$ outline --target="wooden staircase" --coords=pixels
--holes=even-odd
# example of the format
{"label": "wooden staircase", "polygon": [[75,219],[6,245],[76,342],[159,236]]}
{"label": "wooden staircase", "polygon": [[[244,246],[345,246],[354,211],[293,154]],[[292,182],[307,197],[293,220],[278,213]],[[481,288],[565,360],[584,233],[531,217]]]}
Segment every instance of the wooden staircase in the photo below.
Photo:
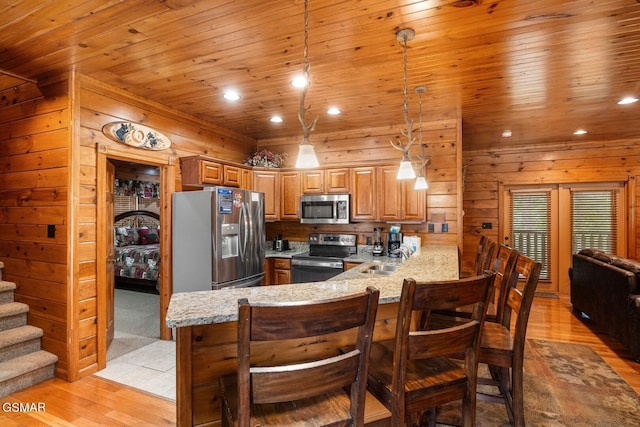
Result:
{"label": "wooden staircase", "polygon": [[27,325],[27,314],[30,308],[25,304],[14,301],[14,291],[16,287],[15,283],[2,281],[2,272],[4,265],[0,261],[0,398],[16,391],[24,389],[50,378],[53,378],[55,365],[58,360],[57,356],[41,349],[41,339],[44,332],[39,328]]}

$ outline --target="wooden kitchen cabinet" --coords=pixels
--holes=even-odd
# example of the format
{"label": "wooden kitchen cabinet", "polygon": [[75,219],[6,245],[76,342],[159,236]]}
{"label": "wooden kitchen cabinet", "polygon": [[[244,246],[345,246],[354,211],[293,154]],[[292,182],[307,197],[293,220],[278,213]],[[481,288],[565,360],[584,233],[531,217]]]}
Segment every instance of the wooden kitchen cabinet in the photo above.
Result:
{"label": "wooden kitchen cabinet", "polygon": [[324,170],[308,170],[302,172],[302,194],[322,194],[324,191]]}
{"label": "wooden kitchen cabinet", "polygon": [[384,166],[378,168],[379,187],[381,196],[378,201],[378,207],[379,219],[383,221],[393,221],[402,219],[401,206],[401,194],[400,183],[402,182],[397,180],[397,166]]}
{"label": "wooden kitchen cabinet", "polygon": [[285,220],[300,220],[300,195],[301,191],[300,178],[300,172],[296,171],[280,172],[280,187],[281,191],[280,200],[281,204],[280,209],[280,219]]}
{"label": "wooden kitchen cabinet", "polygon": [[204,159],[199,157],[191,157],[180,159],[182,175],[182,181],[184,185],[222,185],[224,172],[222,163]]}
{"label": "wooden kitchen cabinet", "polygon": [[265,193],[264,200],[265,220],[276,221],[280,219],[280,181],[279,172],[275,171],[253,170],[253,190]]}
{"label": "wooden kitchen cabinet", "polygon": [[223,185],[226,186],[241,187],[241,176],[239,167],[225,164],[223,166]]}
{"label": "wooden kitchen cabinet", "polygon": [[402,218],[406,221],[415,221],[426,222],[426,190],[414,190],[415,180],[410,180],[402,182],[401,196],[402,200]]}
{"label": "wooden kitchen cabinet", "polygon": [[241,187],[241,167],[236,165],[229,164],[209,158],[201,156],[193,156],[180,159],[183,185],[202,186],[215,186],[220,185],[234,187]]}
{"label": "wooden kitchen cabinet", "polygon": [[253,179],[253,173],[252,169],[246,168],[241,168],[240,171],[240,186],[241,188],[250,190],[254,187],[252,187]]}
{"label": "wooden kitchen cabinet", "polygon": [[377,212],[378,189],[376,188],[377,184],[377,167],[357,167],[351,169],[351,221],[373,221],[378,219]]}
{"label": "wooden kitchen cabinet", "polygon": [[344,271],[346,271],[359,266],[362,265],[362,262],[354,262],[344,261],[343,264],[344,268],[343,266]]}
{"label": "wooden kitchen cabinet", "polygon": [[291,260],[288,258],[273,258],[273,272],[271,284],[274,285],[287,284],[291,283]]}
{"label": "wooden kitchen cabinet", "polygon": [[254,170],[252,180],[252,189],[261,192],[265,193],[265,220],[269,221],[288,220],[299,220],[300,216],[299,209],[301,189],[300,182],[300,172],[296,171],[276,171]]}
{"label": "wooden kitchen cabinet", "polygon": [[387,166],[379,166],[378,171],[379,187],[381,196],[378,200],[378,208],[379,220],[384,221],[426,221],[426,198],[425,191],[414,189],[415,180],[396,180],[398,165],[391,165]]}
{"label": "wooden kitchen cabinet", "polygon": [[302,194],[309,194],[349,193],[350,187],[350,168],[332,168],[330,169],[322,169],[303,171],[301,179],[302,181]]}
{"label": "wooden kitchen cabinet", "polygon": [[325,189],[327,193],[350,193],[350,178],[351,174],[349,168],[336,168],[332,169],[325,169]]}

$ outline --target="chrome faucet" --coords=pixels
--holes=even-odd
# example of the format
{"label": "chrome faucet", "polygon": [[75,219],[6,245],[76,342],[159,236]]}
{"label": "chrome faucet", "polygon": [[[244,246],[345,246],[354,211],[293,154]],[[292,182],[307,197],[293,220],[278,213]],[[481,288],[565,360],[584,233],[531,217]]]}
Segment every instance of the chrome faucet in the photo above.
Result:
{"label": "chrome faucet", "polygon": [[401,256],[402,261],[404,261],[408,259],[413,253],[414,251],[409,245],[402,243],[399,248],[393,251],[394,254],[398,254],[398,252]]}

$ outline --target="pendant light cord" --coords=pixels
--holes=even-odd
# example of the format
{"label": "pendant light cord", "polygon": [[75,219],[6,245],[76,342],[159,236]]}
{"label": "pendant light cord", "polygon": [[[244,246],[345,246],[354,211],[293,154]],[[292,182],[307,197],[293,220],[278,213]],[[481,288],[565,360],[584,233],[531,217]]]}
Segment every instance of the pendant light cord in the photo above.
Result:
{"label": "pendant light cord", "polygon": [[303,143],[308,143],[310,134],[314,129],[319,116],[316,116],[309,125],[307,124],[305,118],[305,114],[309,107],[305,106],[305,98],[310,82],[309,74],[310,64],[308,57],[308,0],[305,0],[304,5],[304,49],[303,53],[304,57],[303,68],[303,72],[306,82],[305,86],[301,89],[300,108],[298,116],[303,129]]}

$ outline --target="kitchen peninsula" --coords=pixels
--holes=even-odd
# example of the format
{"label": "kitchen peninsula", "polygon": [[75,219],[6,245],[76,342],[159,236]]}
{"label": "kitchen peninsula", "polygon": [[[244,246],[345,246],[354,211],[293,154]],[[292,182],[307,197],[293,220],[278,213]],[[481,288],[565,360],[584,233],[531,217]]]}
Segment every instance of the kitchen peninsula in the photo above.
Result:
{"label": "kitchen peninsula", "polygon": [[[372,274],[364,272],[374,263],[364,263],[325,282],[229,289],[173,294],[166,317],[166,326],[176,328],[176,342],[177,422],[178,426],[203,425],[219,425],[220,405],[218,377],[236,371],[237,311],[238,298],[247,298],[251,301],[302,301],[332,298],[363,291],[368,286],[374,286],[380,290],[380,299],[373,340],[389,339],[394,336],[397,307],[404,277],[410,277],[422,281],[453,280],[459,278],[458,249],[456,245],[428,245],[422,247],[420,255],[414,256],[399,265],[390,275]],[[289,354],[304,352],[309,355],[333,352],[342,345],[347,344],[338,335],[327,337],[326,342],[300,344],[292,343]],[[286,353],[268,357],[286,357]],[[387,258],[382,257],[378,264]]]}

